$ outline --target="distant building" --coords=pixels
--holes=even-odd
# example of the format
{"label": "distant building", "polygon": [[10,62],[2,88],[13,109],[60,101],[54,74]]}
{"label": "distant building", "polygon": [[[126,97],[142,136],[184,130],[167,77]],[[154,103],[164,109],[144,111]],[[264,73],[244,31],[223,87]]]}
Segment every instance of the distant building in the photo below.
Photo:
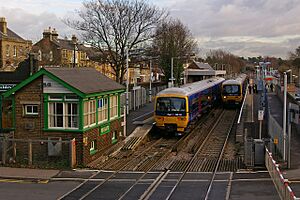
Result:
{"label": "distant building", "polygon": [[3,71],[13,71],[17,68],[18,64],[26,58],[32,47],[32,43],[30,40],[26,40],[21,37],[17,34],[7,27],[7,23],[5,18],[4,17],[0,17],[0,70]]}
{"label": "distant building", "polygon": [[74,34],[71,39],[66,38],[62,39],[58,37],[58,32],[50,27],[44,30],[42,39],[33,45],[33,52],[38,55],[39,65],[43,67],[47,66],[72,67],[92,67],[96,69],[105,75],[115,81],[115,76],[109,64],[105,62],[104,56],[107,56],[98,51],[94,48],[86,46],[80,43]]}
{"label": "distant building", "polygon": [[0,125],[0,132],[5,133],[3,132],[8,132],[13,129],[12,128],[13,124],[12,123],[12,110],[13,100],[10,98],[3,100],[1,94],[12,88],[33,74],[38,71],[38,67],[37,62],[33,54],[29,54],[28,58],[21,62],[15,71],[0,71]]}
{"label": "distant building", "polygon": [[189,83],[198,81],[216,76],[223,76],[227,73],[226,72],[225,70],[215,70],[207,63],[193,61],[193,62],[186,67],[184,71],[184,75],[185,77],[186,83]]}

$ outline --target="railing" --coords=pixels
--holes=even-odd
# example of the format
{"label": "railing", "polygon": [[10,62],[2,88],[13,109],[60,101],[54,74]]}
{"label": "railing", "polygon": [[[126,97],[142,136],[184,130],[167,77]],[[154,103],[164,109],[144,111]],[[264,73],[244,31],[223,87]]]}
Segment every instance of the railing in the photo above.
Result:
{"label": "railing", "polygon": [[[150,101],[149,96],[150,98],[149,91],[150,93],[149,88],[138,87],[133,89],[129,92],[128,98],[129,102],[129,110],[134,110],[138,109]],[[166,88],[166,86],[157,86],[152,88],[151,93],[152,97],[151,102],[157,93]],[[123,107],[126,103],[126,93],[123,93],[121,96],[121,106]]]}
{"label": "railing", "polygon": [[273,159],[272,155],[267,148],[264,149],[266,150],[265,157],[265,164],[268,171],[275,186],[275,187],[279,194],[281,199],[286,200],[300,200],[300,198],[297,198],[293,192],[290,186],[289,187],[288,179],[285,179],[279,169],[278,164],[275,163],[277,162]]}
{"label": "railing", "polygon": [[76,148],[75,139],[71,140],[61,140],[61,138],[54,138],[46,140],[40,139],[24,139],[4,138],[0,138],[0,142],[2,145],[2,164],[7,164],[26,165],[33,166],[50,168],[54,167],[62,168],[69,167],[74,168],[76,165]]}

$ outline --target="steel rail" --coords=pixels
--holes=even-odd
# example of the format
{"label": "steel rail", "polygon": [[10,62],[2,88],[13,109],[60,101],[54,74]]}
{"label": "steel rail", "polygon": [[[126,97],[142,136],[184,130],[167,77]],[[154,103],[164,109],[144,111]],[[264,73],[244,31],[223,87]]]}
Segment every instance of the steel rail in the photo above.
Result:
{"label": "steel rail", "polygon": [[194,155],[191,159],[183,172],[172,189],[166,199],[167,200],[169,200],[178,186],[179,184],[182,180],[185,175],[188,171],[190,167],[194,161],[197,157],[198,153],[202,150],[206,142],[209,138],[219,123],[225,112],[224,109],[223,111],[219,116],[212,128],[207,135],[203,142]]}
{"label": "steel rail", "polygon": [[[219,166],[224,153],[227,143],[228,140],[234,124],[235,118],[235,117],[234,117],[231,122],[231,125],[228,131],[227,130],[227,135],[222,148],[221,152],[220,152],[218,160],[214,170],[213,175],[210,181],[209,188],[208,186],[207,192],[205,198],[205,200],[208,200],[209,195],[211,191],[212,185],[214,181],[215,177],[217,173],[218,169]],[[235,115],[236,116],[236,112]]]}
{"label": "steel rail", "polygon": [[[118,170],[114,171],[111,175],[104,179],[104,181],[100,183],[96,186],[84,194],[78,199],[81,200],[85,198],[98,188],[105,183],[115,175],[121,171],[129,165],[132,163],[128,162],[123,166],[123,167]],[[92,176],[86,180],[78,186],[72,190],[68,192],[62,196],[58,198],[60,200],[67,199],[68,195],[70,195],[70,194],[78,189],[102,171],[99,171],[98,173]],[[161,138],[155,142],[150,146],[144,150],[138,155],[135,158],[142,156],[146,152],[151,148],[163,140],[163,138]]]}

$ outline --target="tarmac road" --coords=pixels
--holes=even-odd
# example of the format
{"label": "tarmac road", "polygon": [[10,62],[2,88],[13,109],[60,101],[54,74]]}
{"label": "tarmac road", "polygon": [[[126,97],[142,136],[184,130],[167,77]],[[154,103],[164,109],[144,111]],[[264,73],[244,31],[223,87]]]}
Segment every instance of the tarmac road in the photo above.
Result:
{"label": "tarmac road", "polygon": [[[104,183],[95,190],[90,193],[86,199],[119,199],[123,194],[123,199],[128,199],[132,200],[140,198],[142,194],[146,191],[162,172],[153,172],[149,173],[141,179],[138,179],[145,173],[141,172],[121,172],[116,174],[105,183],[103,180],[113,173],[109,172],[82,171],[69,171],[62,172],[53,178],[48,182],[36,183],[19,181],[13,182],[11,179],[9,183],[0,179],[0,199],[12,200],[25,199],[35,200],[46,199],[44,200],[56,199],[67,193],[69,194],[66,199],[78,199],[84,194],[88,192],[95,186],[99,184]],[[217,175],[210,194],[209,199],[219,199],[246,200],[250,199],[261,200],[279,200],[276,190],[267,172],[244,172],[238,173],[224,172]],[[183,200],[203,199],[206,193],[206,189],[209,183],[210,173],[192,172],[186,175],[175,190],[170,199]],[[162,200],[166,198],[180,176],[180,172],[170,172],[157,186],[149,199]],[[81,184],[84,180],[88,180],[81,190],[71,193],[75,188]],[[96,176],[90,177],[96,174]]]}

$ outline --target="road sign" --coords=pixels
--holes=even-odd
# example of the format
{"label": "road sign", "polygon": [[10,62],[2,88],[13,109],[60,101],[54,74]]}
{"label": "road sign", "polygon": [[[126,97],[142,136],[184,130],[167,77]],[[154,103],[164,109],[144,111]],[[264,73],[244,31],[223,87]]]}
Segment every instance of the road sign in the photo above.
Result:
{"label": "road sign", "polygon": [[141,89],[141,86],[135,86],[134,85],[133,90],[136,90]]}
{"label": "road sign", "polygon": [[264,110],[259,110],[258,113],[258,119],[259,121],[263,120],[264,112]]}
{"label": "road sign", "polygon": [[276,138],[274,138],[274,144],[278,144],[278,139]]}

